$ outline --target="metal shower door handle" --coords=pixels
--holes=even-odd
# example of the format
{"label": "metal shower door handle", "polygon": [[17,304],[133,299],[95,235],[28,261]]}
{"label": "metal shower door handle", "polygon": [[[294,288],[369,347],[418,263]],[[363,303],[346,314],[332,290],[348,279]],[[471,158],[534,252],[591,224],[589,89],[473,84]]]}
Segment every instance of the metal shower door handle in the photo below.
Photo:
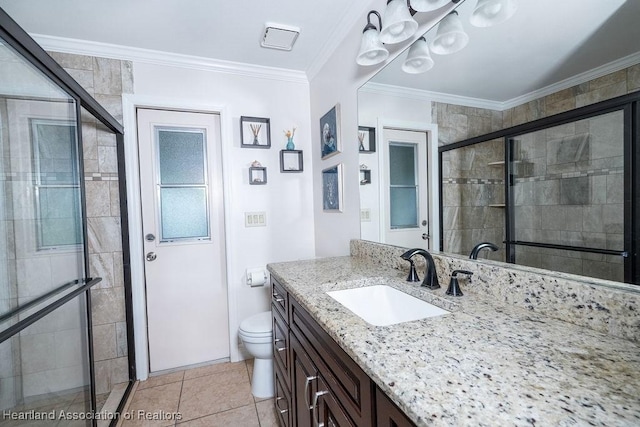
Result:
{"label": "metal shower door handle", "polygon": [[155,252],[150,252],[146,254],[146,260],[148,261],[152,261],[156,260],[157,256]]}

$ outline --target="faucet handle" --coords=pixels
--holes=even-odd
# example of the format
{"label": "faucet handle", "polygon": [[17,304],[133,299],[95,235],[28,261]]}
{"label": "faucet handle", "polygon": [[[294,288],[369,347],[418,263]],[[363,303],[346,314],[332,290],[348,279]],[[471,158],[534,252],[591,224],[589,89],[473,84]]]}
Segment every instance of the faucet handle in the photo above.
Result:
{"label": "faucet handle", "polygon": [[458,281],[457,274],[465,274],[470,276],[474,273],[466,270],[454,270],[452,273],[450,283],[448,288],[446,292],[447,295],[456,296],[462,296],[464,295],[461,290]]}
{"label": "faucet handle", "polygon": [[473,272],[465,270],[454,270],[452,273],[452,277],[457,277],[458,274],[462,274],[469,275],[469,276],[473,275]]}

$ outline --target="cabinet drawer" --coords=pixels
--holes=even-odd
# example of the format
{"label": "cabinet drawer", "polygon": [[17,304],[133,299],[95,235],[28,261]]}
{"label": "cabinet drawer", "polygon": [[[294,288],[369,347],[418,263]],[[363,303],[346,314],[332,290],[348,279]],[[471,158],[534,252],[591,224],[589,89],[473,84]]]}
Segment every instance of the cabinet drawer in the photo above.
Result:
{"label": "cabinet drawer", "polygon": [[272,278],[271,284],[272,304],[275,308],[281,315],[288,325],[289,320],[288,305],[288,294],[281,284],[276,280]]}
{"label": "cabinet drawer", "polygon": [[289,372],[290,364],[290,349],[289,330],[288,325],[279,313],[276,305],[272,304],[272,309],[273,343],[273,350],[275,367],[282,372],[282,379],[287,388],[290,390],[290,382],[289,375],[284,375]]}
{"label": "cabinet drawer", "polygon": [[[279,420],[280,426],[286,427],[293,426],[293,415],[291,406],[291,399],[287,388],[283,384],[283,376],[279,370],[275,368],[275,394],[274,403],[277,416]],[[285,379],[286,375],[284,375]]]}
{"label": "cabinet drawer", "polygon": [[308,342],[313,348],[319,360],[312,359],[337,399],[358,426],[371,426],[373,410],[373,384],[368,376],[338,345],[297,302],[295,299],[290,299],[290,321],[291,331],[300,338],[301,343]]}

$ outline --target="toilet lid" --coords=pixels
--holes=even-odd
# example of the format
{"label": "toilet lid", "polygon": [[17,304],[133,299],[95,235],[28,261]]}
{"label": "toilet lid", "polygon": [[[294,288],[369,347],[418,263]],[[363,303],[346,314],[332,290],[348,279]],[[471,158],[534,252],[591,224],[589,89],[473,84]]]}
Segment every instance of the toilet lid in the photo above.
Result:
{"label": "toilet lid", "polygon": [[241,330],[250,333],[271,333],[272,329],[272,318],[271,311],[259,313],[248,318],[241,322],[240,327]]}

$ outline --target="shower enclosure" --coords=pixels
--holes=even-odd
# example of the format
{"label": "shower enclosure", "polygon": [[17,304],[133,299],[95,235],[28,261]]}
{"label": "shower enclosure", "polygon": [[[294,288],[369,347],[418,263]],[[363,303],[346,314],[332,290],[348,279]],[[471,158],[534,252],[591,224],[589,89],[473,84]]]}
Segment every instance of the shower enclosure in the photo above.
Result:
{"label": "shower enclosure", "polygon": [[640,270],[638,253],[640,221],[640,183],[639,163],[640,95],[634,93],[440,148],[442,251],[468,255],[473,246],[483,241],[491,241],[502,248],[497,252],[484,252],[483,256],[497,260],[556,271],[622,282],[640,284]]}
{"label": "shower enclosure", "polygon": [[[38,421],[45,425],[115,425],[115,414],[126,396],[135,377],[130,328],[125,327],[119,340],[130,360],[119,383],[97,393],[95,351],[97,339],[94,327],[99,310],[92,310],[91,291],[105,282],[99,277],[92,276],[89,263],[91,238],[87,225],[82,136],[93,126],[111,134],[122,146],[122,127],[0,9],[0,255],[0,423],[27,424]],[[123,264],[123,275],[129,271],[126,249]],[[121,307],[122,312],[130,313],[129,307]],[[126,232],[126,220],[121,223]]]}

